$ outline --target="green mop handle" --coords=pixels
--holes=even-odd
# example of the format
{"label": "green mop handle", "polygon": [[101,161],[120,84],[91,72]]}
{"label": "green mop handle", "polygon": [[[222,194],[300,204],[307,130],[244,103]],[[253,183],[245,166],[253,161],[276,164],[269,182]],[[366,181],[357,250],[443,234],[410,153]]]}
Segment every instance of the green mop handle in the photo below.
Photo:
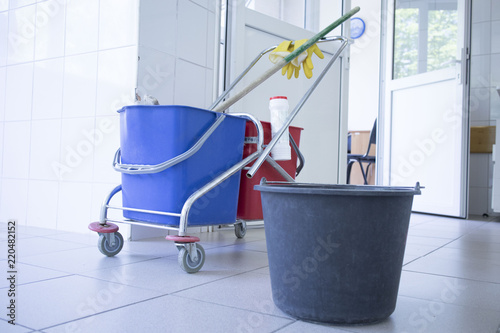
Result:
{"label": "green mop handle", "polygon": [[282,59],[246,87],[236,94],[217,106],[213,111],[220,112],[224,112],[231,106],[275,73],[295,58],[314,44],[320,39],[347,20],[359,11],[361,7],[357,6],[315,35],[287,56]]}
{"label": "green mop handle", "polygon": [[315,44],[318,40],[322,38],[331,31],[337,27],[355,14],[361,9],[357,6],[328,26],[320,32],[308,40],[297,49],[284,58],[287,64],[300,54],[306,51],[310,47]]}

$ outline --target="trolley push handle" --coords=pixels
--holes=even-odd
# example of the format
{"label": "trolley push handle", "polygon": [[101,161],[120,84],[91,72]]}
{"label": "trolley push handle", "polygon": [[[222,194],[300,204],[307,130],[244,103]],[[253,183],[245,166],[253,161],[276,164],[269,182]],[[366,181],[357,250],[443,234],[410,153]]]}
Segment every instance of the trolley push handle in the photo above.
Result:
{"label": "trolley push handle", "polygon": [[[158,164],[153,165],[133,164],[127,164],[121,163],[121,150],[119,147],[115,154],[113,163],[113,167],[116,171],[127,174],[146,174],[159,173],[187,159],[195,154],[205,143],[212,134],[227,116],[224,114],[216,114],[216,120],[194,145],[184,152],[168,160]],[[230,114],[233,116],[246,119],[252,121],[256,127],[257,131],[258,146],[261,147],[264,141],[263,136],[263,131],[260,122],[258,122],[256,118],[249,114],[242,113],[240,114]],[[259,152],[263,150],[260,148]]]}
{"label": "trolley push handle", "polygon": [[210,127],[193,146],[183,153],[164,162],[155,165],[125,164],[121,163],[121,149],[119,148],[115,154],[113,163],[113,167],[116,171],[127,174],[148,174],[161,172],[185,160],[193,155],[202,147],[205,142],[221,123],[225,119],[226,115],[217,113],[215,122]]}
{"label": "trolley push handle", "polygon": [[267,79],[310,47],[331,31],[343,23],[359,11],[361,7],[357,6],[335,21],[317,34],[312,37],[303,44],[297,49],[282,59],[246,87],[236,94],[217,106],[213,110],[217,112],[225,112],[230,107]]}
{"label": "trolley push handle", "polygon": [[[264,55],[276,49],[278,45],[274,45],[265,49],[259,53],[245,69],[230,85],[213,103],[208,109],[213,111],[226,97],[234,88],[248,73]],[[339,37],[323,37],[316,43],[323,43],[333,41],[337,41]]]}
{"label": "trolley push handle", "polygon": [[342,41],[342,44],[325,67],[325,68],[319,76],[299,102],[294,109],[288,116],[285,120],[282,126],[274,136],[270,142],[266,147],[259,157],[251,167],[246,175],[248,178],[252,178],[256,173],[263,163],[267,158],[278,141],[284,133],[292,121],[301,109],[314,90],[315,90],[328,71],[349,43],[349,39],[345,37],[335,37],[335,40],[339,40]]}

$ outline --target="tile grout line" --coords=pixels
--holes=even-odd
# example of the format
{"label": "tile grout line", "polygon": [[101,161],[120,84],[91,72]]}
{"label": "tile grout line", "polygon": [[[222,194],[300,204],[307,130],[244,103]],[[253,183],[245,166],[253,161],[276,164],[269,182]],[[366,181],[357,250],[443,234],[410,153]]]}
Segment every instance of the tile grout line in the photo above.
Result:
{"label": "tile grout line", "polygon": [[478,280],[470,278],[460,277],[448,275],[445,275],[433,273],[424,272],[411,270],[404,270],[402,271],[420,274],[430,275],[438,277],[444,277],[456,279],[469,281],[474,282],[491,284],[496,285],[500,285],[500,282],[490,281]]}
{"label": "tile grout line", "polygon": [[425,298],[413,297],[415,296],[399,295],[398,293],[398,297],[402,297],[412,299],[424,301],[428,301],[435,302],[443,304],[448,305],[459,307],[466,309],[474,309],[492,311],[498,312],[498,309],[488,308],[486,307],[470,306],[463,304],[458,304],[454,302],[446,302],[440,299],[436,299],[430,300]]}
{"label": "tile grout line", "polygon": [[280,331],[292,325],[297,322],[299,321],[297,320],[295,320],[291,322],[286,324],[283,326],[271,332],[271,333],[275,333]]}
{"label": "tile grout line", "polygon": [[[20,324],[19,325],[16,321],[15,326],[19,326],[23,328],[25,328],[32,331],[29,332],[36,332],[37,330],[27,326]],[[1,318],[0,317],[0,321],[3,321],[8,322],[8,320]]]}
{"label": "tile grout line", "polygon": [[60,326],[74,322],[82,320],[96,316],[124,308],[149,301],[159,298],[164,297],[169,295],[167,294],[163,295],[161,295],[153,297],[139,301],[124,305],[114,308],[95,313],[87,316],[85,316],[64,322],[54,325],[39,329],[38,330],[42,331],[48,329],[54,328]]}
{"label": "tile grout line", "polygon": [[[471,230],[466,233],[465,233],[454,239],[453,239],[446,243],[438,247],[430,252],[425,254],[425,255],[418,257],[403,265],[403,267],[417,260],[425,257],[435,252],[440,249],[441,249],[450,244],[470,234],[471,234],[472,231],[477,229],[479,228],[486,223],[490,223],[488,222],[486,222],[482,224],[473,228],[471,228]],[[426,238],[439,238],[437,237],[430,237],[426,236],[424,237]],[[446,238],[442,238],[440,239],[444,239]],[[422,236],[419,237],[423,237],[425,236]]]}
{"label": "tile grout line", "polygon": [[[170,295],[183,298],[186,299],[193,299],[188,297],[177,295],[175,294],[185,291],[202,286],[216,282],[226,279],[234,277],[248,273],[250,273],[263,268],[267,267],[269,266],[264,266],[262,267],[256,268],[251,270],[238,273],[231,275],[226,276],[213,280],[209,281],[193,286],[189,287],[179,290],[170,293]],[[259,273],[254,273],[257,274]]]}
{"label": "tile grout line", "polygon": [[235,309],[241,311],[250,312],[273,317],[278,318],[292,320],[296,321],[296,319],[289,317],[281,316],[273,314],[265,313],[253,310],[245,309],[232,306],[230,306],[218,303],[212,302],[196,299],[191,298],[173,294],[170,294],[170,296],[180,298],[187,300],[200,302],[203,303],[210,304],[227,308],[231,309]]}
{"label": "tile grout line", "polygon": [[[65,272],[60,272],[68,275],[65,275],[39,280],[15,285],[17,286],[25,286],[37,283],[55,280],[58,279],[65,278],[73,276],[76,276],[76,274],[69,273]],[[44,268],[43,267],[35,266],[31,265],[31,266],[40,268]],[[7,287],[3,288],[0,288],[0,290],[9,288]]]}

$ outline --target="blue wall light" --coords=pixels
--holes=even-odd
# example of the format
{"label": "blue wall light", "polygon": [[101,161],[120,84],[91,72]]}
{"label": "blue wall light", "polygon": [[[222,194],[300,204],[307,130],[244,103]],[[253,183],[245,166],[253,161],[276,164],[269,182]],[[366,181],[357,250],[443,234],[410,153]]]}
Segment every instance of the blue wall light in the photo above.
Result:
{"label": "blue wall light", "polygon": [[355,17],[356,18],[351,18],[350,24],[351,32],[351,36],[349,36],[353,39],[356,39],[362,36],[365,30],[365,23],[361,18]]}

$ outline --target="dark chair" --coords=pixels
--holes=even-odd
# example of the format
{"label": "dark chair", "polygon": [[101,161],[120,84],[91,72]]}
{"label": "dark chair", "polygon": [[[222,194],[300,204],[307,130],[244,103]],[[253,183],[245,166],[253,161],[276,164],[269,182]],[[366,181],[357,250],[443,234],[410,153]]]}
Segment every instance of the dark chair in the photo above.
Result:
{"label": "dark chair", "polygon": [[[367,177],[368,171],[370,166],[376,162],[376,157],[369,155],[372,144],[376,144],[376,133],[377,121],[375,120],[373,127],[370,133],[369,141],[367,150],[365,154],[348,154],[347,179],[347,185],[350,181],[351,170],[354,163],[358,162],[360,166],[364,181],[364,185],[368,185]],[[368,163],[365,170],[362,163]]]}

